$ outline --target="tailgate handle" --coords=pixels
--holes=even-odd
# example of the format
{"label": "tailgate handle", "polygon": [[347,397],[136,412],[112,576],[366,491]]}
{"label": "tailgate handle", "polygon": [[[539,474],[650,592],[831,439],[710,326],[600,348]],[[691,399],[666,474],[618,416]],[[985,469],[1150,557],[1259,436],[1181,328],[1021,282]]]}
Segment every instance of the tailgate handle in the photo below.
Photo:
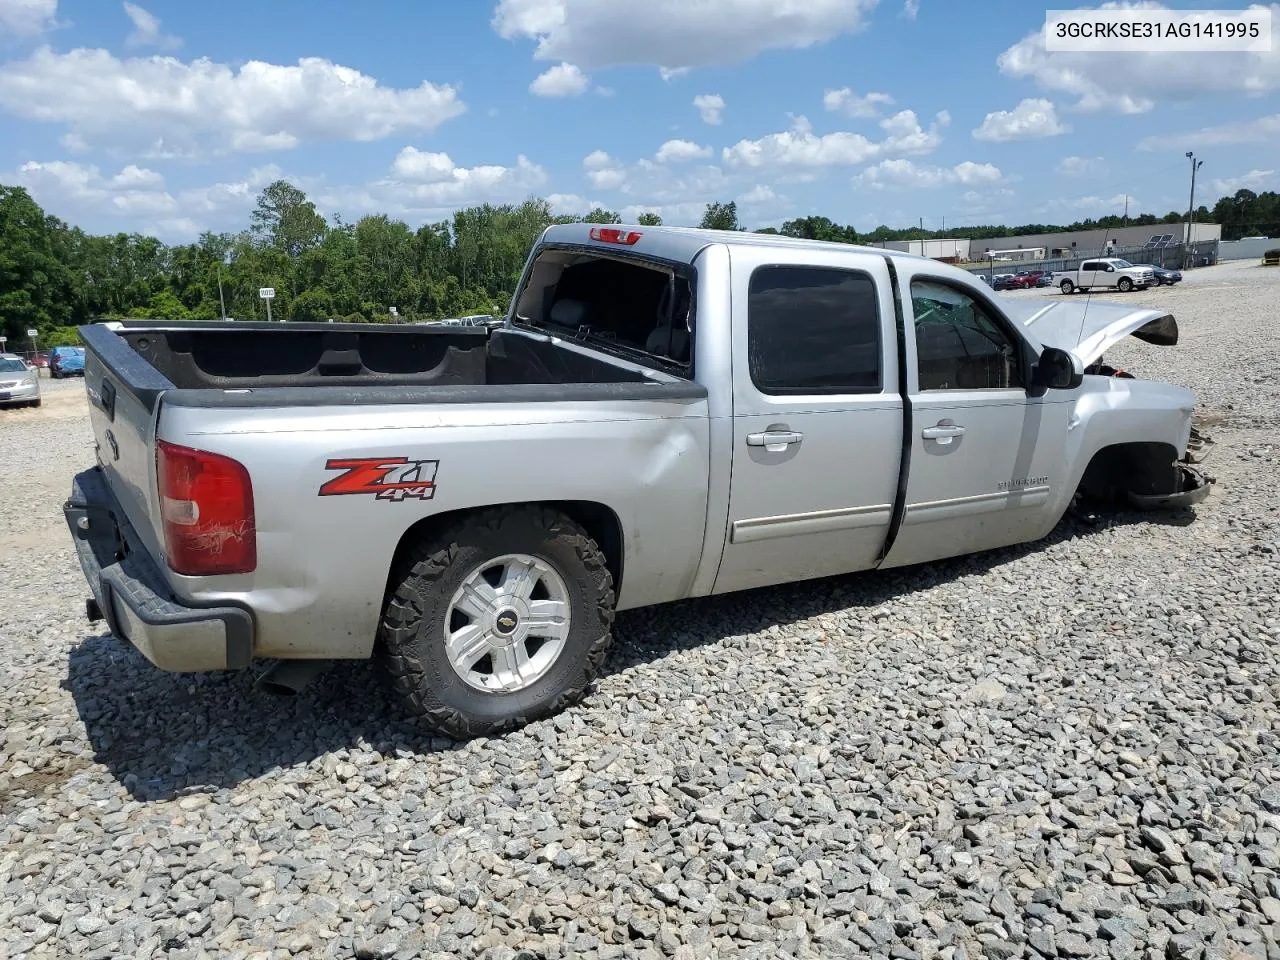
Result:
{"label": "tailgate handle", "polygon": [[95,391],[89,386],[87,391],[91,401],[105,413],[109,421],[114,421],[116,397],[116,389],[112,383],[104,377],[100,383],[99,390]]}

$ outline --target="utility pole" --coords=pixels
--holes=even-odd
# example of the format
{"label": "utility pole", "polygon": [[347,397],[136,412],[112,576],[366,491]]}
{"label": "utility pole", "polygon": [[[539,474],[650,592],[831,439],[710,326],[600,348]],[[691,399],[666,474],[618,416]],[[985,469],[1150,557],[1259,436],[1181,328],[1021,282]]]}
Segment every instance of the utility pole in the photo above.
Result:
{"label": "utility pole", "polygon": [[1190,194],[1185,236],[1183,262],[1183,269],[1187,269],[1190,264],[1192,248],[1192,230],[1194,214],[1194,199],[1196,172],[1203,162],[1196,160],[1193,152],[1189,151],[1184,155],[1189,159],[1191,166],[1191,177]]}
{"label": "utility pole", "polygon": [[1125,200],[1125,206],[1123,222],[1124,227],[1127,227],[1127,219],[1129,204],[1129,197],[1126,193]]}
{"label": "utility pole", "polygon": [[219,293],[221,315],[221,319],[225,321],[226,317],[225,300],[224,301],[221,273],[221,262],[217,266],[217,278]]}

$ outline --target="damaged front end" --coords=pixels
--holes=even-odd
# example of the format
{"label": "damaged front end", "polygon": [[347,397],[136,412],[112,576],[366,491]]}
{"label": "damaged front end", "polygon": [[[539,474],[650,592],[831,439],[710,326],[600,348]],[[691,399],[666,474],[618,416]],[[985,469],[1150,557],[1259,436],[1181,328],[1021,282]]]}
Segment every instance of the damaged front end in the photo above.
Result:
{"label": "damaged front end", "polygon": [[1207,498],[1216,479],[1198,467],[1207,457],[1214,442],[1210,437],[1193,426],[1184,459],[1174,462],[1168,484],[1171,489],[1139,492],[1131,489],[1126,492],[1126,499],[1133,508],[1146,511],[1183,509],[1199,503]]}

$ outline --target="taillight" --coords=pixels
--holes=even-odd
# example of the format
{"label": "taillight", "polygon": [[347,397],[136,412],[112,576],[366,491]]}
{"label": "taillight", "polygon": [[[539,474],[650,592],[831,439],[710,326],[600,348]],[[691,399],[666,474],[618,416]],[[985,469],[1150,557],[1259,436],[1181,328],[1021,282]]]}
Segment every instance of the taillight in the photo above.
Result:
{"label": "taillight", "polygon": [[253,572],[256,567],[256,527],[251,480],[244,466],[231,458],[158,440],[156,460],[161,511],[168,564],[175,573],[192,576]]}
{"label": "taillight", "polygon": [[632,246],[642,237],[642,232],[622,230],[617,228],[593,227],[588,234],[593,241]]}

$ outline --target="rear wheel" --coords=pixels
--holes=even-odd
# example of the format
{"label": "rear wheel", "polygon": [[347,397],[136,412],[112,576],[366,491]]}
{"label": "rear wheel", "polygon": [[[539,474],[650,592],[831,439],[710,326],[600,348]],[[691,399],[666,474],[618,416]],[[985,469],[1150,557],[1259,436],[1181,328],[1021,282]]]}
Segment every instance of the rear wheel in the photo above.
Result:
{"label": "rear wheel", "polygon": [[1068,279],[1064,279],[1060,284],[1061,292],[1066,295],[1071,295],[1074,291],[1074,285],[1072,281]]}
{"label": "rear wheel", "polygon": [[1129,292],[1133,290],[1134,286],[1133,280],[1128,277],[1121,277],[1118,282],[1118,289],[1122,292]]}
{"label": "rear wheel", "polygon": [[488,509],[428,538],[413,548],[391,582],[379,634],[382,661],[398,701],[447,735],[459,739],[500,733],[552,714],[579,700],[598,672],[610,644],[615,599],[612,579],[601,549],[575,522],[555,511],[533,506]]}

